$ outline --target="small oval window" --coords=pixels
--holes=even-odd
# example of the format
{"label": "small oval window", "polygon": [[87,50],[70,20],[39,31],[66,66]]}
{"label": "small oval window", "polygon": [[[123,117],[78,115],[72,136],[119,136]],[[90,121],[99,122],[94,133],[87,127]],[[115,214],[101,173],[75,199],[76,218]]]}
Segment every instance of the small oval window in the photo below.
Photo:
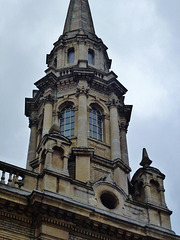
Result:
{"label": "small oval window", "polygon": [[117,197],[113,194],[108,192],[104,192],[106,193],[102,193],[100,197],[102,203],[106,208],[111,209],[115,209],[118,203],[118,201]]}

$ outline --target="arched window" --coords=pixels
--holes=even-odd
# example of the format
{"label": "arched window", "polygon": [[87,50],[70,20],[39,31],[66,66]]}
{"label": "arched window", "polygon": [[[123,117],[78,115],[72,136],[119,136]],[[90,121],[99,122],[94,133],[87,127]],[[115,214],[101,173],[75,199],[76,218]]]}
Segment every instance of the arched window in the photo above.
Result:
{"label": "arched window", "polygon": [[68,48],[68,64],[74,63],[75,57],[75,53],[74,48],[70,48],[69,50]]}
{"label": "arched window", "polygon": [[94,65],[94,51],[91,49],[89,49],[88,52],[88,63]]}
{"label": "arched window", "polygon": [[73,106],[69,106],[64,108],[60,111],[60,133],[65,136],[68,137],[74,136],[74,129],[75,117],[75,113],[72,107]]}
{"label": "arched window", "polygon": [[100,111],[94,108],[92,108],[89,113],[89,127],[90,137],[91,137],[100,141],[102,141],[103,137],[103,128],[102,119],[102,115]]}

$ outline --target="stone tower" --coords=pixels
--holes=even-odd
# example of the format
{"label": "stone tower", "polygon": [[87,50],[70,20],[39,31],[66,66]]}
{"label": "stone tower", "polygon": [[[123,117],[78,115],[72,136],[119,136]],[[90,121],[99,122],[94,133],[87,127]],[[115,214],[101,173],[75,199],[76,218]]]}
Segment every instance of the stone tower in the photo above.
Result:
{"label": "stone tower", "polygon": [[35,83],[38,90],[34,90],[32,98],[25,98],[25,114],[29,119],[29,126],[31,130],[26,169],[20,168],[0,161],[0,168],[2,172],[0,187],[0,230],[0,239],[73,240],[84,240],[93,239],[114,240],[118,239],[127,240],[149,240],[180,239],[171,229],[170,218],[171,213],[165,204],[163,183],[165,176],[159,170],[150,166],[152,162],[149,158],[146,149],[143,149],[141,167],[130,180],[130,171],[126,135],[131,115],[132,106],[124,104],[124,96],[127,90],[117,79],[117,75],[110,70],[111,62],[107,53],[107,48],[101,39],[96,36],[88,0],[71,0],[63,32],[47,57],[47,68],[45,77]]}

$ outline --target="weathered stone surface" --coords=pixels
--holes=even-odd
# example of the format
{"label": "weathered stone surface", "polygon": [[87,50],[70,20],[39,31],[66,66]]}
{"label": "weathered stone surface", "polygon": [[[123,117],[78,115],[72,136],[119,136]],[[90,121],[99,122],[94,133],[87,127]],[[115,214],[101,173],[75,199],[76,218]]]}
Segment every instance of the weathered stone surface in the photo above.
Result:
{"label": "weathered stone surface", "polygon": [[145,150],[141,164],[143,167],[138,170],[130,181],[130,170],[126,136],[131,114],[132,106],[124,104],[124,96],[127,90],[117,79],[116,73],[110,72],[111,61],[107,54],[107,48],[95,34],[89,6],[88,0],[71,0],[63,34],[54,45],[53,49],[47,57],[47,65],[46,76],[35,83],[38,90],[33,92],[33,98],[26,98],[25,115],[29,117],[31,132],[28,154],[27,168],[23,169],[6,163],[0,162],[1,177],[0,182],[0,239],[24,240],[28,239],[57,240],[86,240],[91,239],[114,240],[118,239],[129,240],[143,240],[147,239],[158,240],[180,239],[171,229],[170,218],[171,213],[165,203],[163,182],[165,177],[159,170],[150,166],[151,162]]}

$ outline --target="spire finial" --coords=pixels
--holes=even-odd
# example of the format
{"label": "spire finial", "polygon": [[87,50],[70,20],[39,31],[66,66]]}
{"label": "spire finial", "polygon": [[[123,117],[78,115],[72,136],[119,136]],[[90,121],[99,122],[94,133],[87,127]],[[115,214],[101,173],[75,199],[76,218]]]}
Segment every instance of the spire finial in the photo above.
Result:
{"label": "spire finial", "polygon": [[140,164],[142,167],[143,165],[143,168],[149,167],[150,166],[152,162],[149,158],[146,148],[143,148],[142,155],[142,160]]}
{"label": "spire finial", "polygon": [[74,31],[82,31],[87,33],[95,34],[95,32],[93,22],[89,5],[88,0],[71,0],[69,6],[68,13],[67,15],[65,24],[63,34],[68,33]]}

